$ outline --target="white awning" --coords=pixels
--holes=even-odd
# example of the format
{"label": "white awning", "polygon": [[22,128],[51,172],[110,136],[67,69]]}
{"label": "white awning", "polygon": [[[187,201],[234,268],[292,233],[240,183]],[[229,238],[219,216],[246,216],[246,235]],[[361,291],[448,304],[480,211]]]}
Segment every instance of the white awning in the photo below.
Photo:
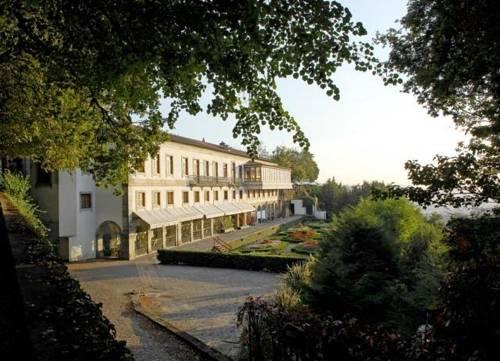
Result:
{"label": "white awning", "polygon": [[213,204],[204,204],[202,205],[195,205],[194,207],[203,214],[204,214],[206,218],[212,218],[224,216],[224,211],[220,209]]}
{"label": "white awning", "polygon": [[176,208],[172,208],[153,210],[140,210],[134,213],[136,216],[140,218],[145,222],[149,224],[151,228],[156,228],[176,224],[182,222],[203,218],[203,213],[193,207],[180,207]]}
{"label": "white awning", "polygon": [[224,215],[231,215],[235,214],[242,213],[242,210],[234,204],[236,203],[234,202],[219,202],[221,203],[217,203],[214,205],[226,214]]}
{"label": "white awning", "polygon": [[242,212],[251,212],[255,211],[255,207],[254,207],[248,203],[244,202],[234,202],[235,206],[239,208]]}

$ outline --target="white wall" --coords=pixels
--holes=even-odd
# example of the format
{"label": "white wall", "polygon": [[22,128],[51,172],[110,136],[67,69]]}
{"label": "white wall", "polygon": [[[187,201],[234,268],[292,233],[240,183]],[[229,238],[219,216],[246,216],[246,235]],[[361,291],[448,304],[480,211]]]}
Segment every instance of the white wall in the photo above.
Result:
{"label": "white wall", "polygon": [[[112,221],[118,224],[122,229],[122,201],[121,197],[113,195],[111,190],[97,188],[91,175],[82,173],[79,169],[72,172],[59,172],[59,208],[60,212],[59,223],[59,237],[67,237],[69,241],[69,260],[73,261],[96,258],[96,243],[95,239],[96,231],[100,224],[105,221]],[[92,197],[92,207],[89,209],[81,209],[80,202],[80,193],[90,193]]]}

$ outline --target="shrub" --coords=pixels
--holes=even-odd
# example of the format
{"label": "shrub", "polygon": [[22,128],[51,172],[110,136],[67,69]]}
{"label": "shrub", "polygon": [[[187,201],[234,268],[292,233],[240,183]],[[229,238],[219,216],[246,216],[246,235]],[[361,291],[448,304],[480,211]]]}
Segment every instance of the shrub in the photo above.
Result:
{"label": "shrub", "polygon": [[498,360],[498,349],[500,342],[500,209],[495,212],[470,218],[464,218],[452,219],[448,224],[448,229],[445,240],[450,249],[449,256],[450,265],[448,274],[441,289],[441,294],[443,306],[435,324],[435,338],[437,343],[446,345],[450,353],[450,360],[459,361],[466,360],[489,361]]}
{"label": "shrub", "polygon": [[388,327],[396,327],[401,333],[412,334],[419,325],[426,322],[427,311],[437,306],[439,283],[443,275],[442,248],[438,247],[442,234],[438,226],[427,222],[418,209],[405,199],[382,201],[362,200],[357,207],[344,211],[334,220],[335,230],[329,238],[322,241],[317,263],[313,268],[313,275],[311,285],[304,294],[304,301],[314,307],[319,312],[331,312],[336,315],[351,314],[369,323],[381,323]]}
{"label": "shrub", "polygon": [[282,280],[281,285],[276,294],[275,300],[278,305],[285,309],[289,309],[297,307],[298,305],[302,303],[303,290],[310,285],[311,277],[312,273],[311,270],[316,260],[314,257],[310,256],[306,262],[298,263],[289,266],[286,272],[282,276]]}
{"label": "shrub", "polygon": [[159,250],[157,258],[163,264],[182,264],[196,266],[230,268],[252,270],[263,270],[273,272],[283,272],[287,270],[287,267],[299,262],[304,262],[303,258],[262,255],[234,254],[177,250]]}
{"label": "shrub", "polygon": [[238,312],[238,325],[241,329],[242,359],[254,361],[269,360],[285,361],[292,360],[325,360],[348,361],[385,360],[400,361],[407,360],[403,346],[397,333],[379,327],[366,325],[352,317],[346,316],[337,319],[331,315],[320,315],[313,312],[307,307],[300,307],[290,310],[283,309],[279,304],[267,302],[261,299],[249,298]]}
{"label": "shrub", "polygon": [[[131,361],[133,357],[123,341],[117,341],[115,328],[101,311],[101,304],[94,303],[90,297],[70,275],[63,261],[56,255],[50,242],[45,237],[35,237],[21,229],[16,229],[16,235],[12,241],[24,251],[20,254],[14,253],[16,265],[31,265],[27,267],[16,268],[17,277],[24,291],[26,321],[30,330],[31,342],[36,353],[36,359],[41,361],[62,360],[81,361],[92,360]],[[12,174],[20,181],[21,186],[12,188],[12,179],[9,175],[1,179],[9,179],[6,191],[19,190],[7,194],[20,213],[27,209],[22,207],[30,204],[25,185],[30,182],[28,178]],[[27,218],[26,213],[22,214],[24,221],[31,222],[30,229],[35,221],[42,224],[36,217],[36,213],[32,211]]]}
{"label": "shrub", "polygon": [[0,186],[10,200],[16,207],[19,213],[23,218],[28,229],[32,231],[38,238],[45,238],[48,234],[48,229],[39,218],[41,211],[29,194],[30,186],[31,184],[29,176],[24,176],[19,173],[13,173],[7,170],[2,174],[0,174]]}
{"label": "shrub", "polygon": [[27,196],[31,186],[30,177],[28,176],[24,176],[19,173],[14,173],[9,170],[5,170],[0,176],[0,186],[4,192],[14,199],[25,199]]}

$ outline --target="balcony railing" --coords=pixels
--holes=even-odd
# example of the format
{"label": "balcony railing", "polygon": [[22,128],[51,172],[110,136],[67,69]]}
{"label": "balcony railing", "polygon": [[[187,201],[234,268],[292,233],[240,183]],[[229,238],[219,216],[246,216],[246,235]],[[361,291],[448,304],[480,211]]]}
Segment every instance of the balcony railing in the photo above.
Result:
{"label": "balcony railing", "polygon": [[189,177],[189,185],[192,186],[231,186],[238,187],[241,183],[239,179],[231,177],[226,177],[204,176],[199,176],[193,175]]}

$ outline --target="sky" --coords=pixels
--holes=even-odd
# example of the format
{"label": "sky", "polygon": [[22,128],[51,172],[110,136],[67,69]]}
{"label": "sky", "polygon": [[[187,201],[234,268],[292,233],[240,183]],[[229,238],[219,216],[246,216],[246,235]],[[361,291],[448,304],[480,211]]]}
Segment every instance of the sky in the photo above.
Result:
{"label": "sky", "polygon": [[[435,154],[453,155],[457,142],[464,139],[463,133],[455,129],[451,119],[443,117],[434,118],[429,116],[424,108],[416,102],[415,96],[401,92],[400,88],[393,86],[384,86],[381,79],[368,73],[357,72],[349,66],[343,66],[333,77],[340,89],[340,101],[335,101],[316,85],[308,85],[300,80],[284,79],[278,81],[278,91],[286,108],[300,124],[311,144],[310,148],[320,169],[318,181],[322,182],[332,177],[345,184],[357,184],[365,180],[370,181],[375,180],[405,185],[409,183],[404,166],[406,160],[418,160],[424,163],[431,162]],[[388,28],[397,26],[395,20],[404,16],[406,9],[406,0],[341,0],[342,4],[349,8],[355,21],[361,21],[369,33],[362,40],[366,41]],[[223,121],[205,113],[194,116],[182,114],[171,133],[216,143],[224,142],[237,148],[243,148],[239,140],[232,137],[233,120]],[[279,145],[295,147],[290,133],[264,129],[259,138],[269,152]],[[378,54],[384,56],[388,52],[380,49]],[[201,102],[207,102],[209,94]]]}

